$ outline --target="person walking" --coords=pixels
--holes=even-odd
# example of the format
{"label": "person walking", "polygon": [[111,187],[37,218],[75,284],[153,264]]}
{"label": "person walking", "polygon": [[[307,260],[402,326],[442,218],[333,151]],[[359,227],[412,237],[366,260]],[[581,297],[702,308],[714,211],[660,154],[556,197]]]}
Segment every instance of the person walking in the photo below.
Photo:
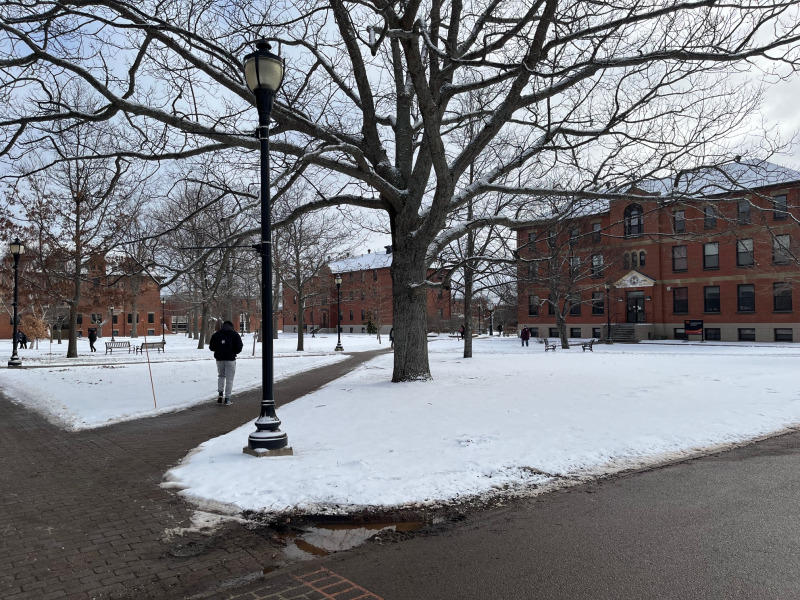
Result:
{"label": "person walking", "polygon": [[88,335],[88,339],[90,344],[90,351],[92,352],[96,352],[96,349],[94,345],[97,339],[97,335],[95,329],[91,328],[93,329],[89,329]]}
{"label": "person walking", "polygon": [[459,331],[460,338],[459,339],[463,340],[465,336],[465,326],[462,324]]}
{"label": "person walking", "polygon": [[231,397],[232,387],[236,369],[236,356],[243,350],[243,343],[241,338],[235,330],[232,321],[225,320],[218,331],[213,334],[209,343],[209,349],[213,352],[216,360],[218,376],[218,403],[232,404]]}
{"label": "person walking", "polygon": [[27,345],[28,339],[26,335],[23,331],[19,330],[18,333],[18,341],[19,347],[23,349],[27,349]]}
{"label": "person walking", "polygon": [[393,348],[394,346],[394,330],[393,326],[390,330],[389,336],[390,342],[390,347]]}
{"label": "person walking", "polygon": [[529,345],[530,334],[530,330],[526,327],[523,327],[523,328],[520,335],[522,343],[522,346],[525,347]]}

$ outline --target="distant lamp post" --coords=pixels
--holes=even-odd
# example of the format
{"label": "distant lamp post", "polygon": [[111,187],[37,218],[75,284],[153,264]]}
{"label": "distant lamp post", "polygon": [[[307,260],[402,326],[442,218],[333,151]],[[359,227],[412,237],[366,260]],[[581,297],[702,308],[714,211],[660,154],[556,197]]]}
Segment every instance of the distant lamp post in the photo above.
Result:
{"label": "distant lamp post", "polygon": [[493,337],[493,317],[494,305],[491,301],[487,305],[487,310],[489,314],[489,335]]}
{"label": "distant lamp post", "polygon": [[114,313],[115,307],[111,306],[109,307],[110,315],[111,339],[111,343],[115,341],[114,336]]}
{"label": "distant lamp post", "polygon": [[337,290],[337,344],[334,351],[344,351],[343,347],[341,343],[341,291],[340,291],[342,280],[341,274],[336,274],[334,280],[336,284]]}
{"label": "distant lamp post", "polygon": [[162,317],[161,321],[162,329],[162,343],[165,343],[165,308],[166,300],[165,298],[161,298],[162,312]]}
{"label": "distant lamp post", "polygon": [[272,290],[270,190],[269,155],[269,125],[274,96],[281,86],[284,75],[284,61],[270,52],[271,46],[266,40],[259,40],[256,44],[256,50],[244,57],[244,72],[247,85],[255,95],[259,121],[256,136],[260,141],[260,198],[261,242],[253,247],[261,254],[262,352],[262,397],[259,416],[255,423],[257,430],[248,436],[248,445],[242,450],[253,455],[282,455],[293,454],[288,447],[288,435],[279,429],[281,422],[276,415],[273,386],[274,373],[273,366],[273,307]]}
{"label": "distant lamp post", "polygon": [[18,347],[18,268],[20,257],[26,249],[17,237],[10,245],[10,253],[12,254],[14,262],[13,266],[14,272],[13,309],[13,322],[12,355],[8,363],[8,367],[21,367],[22,362],[17,353]]}
{"label": "distant lamp post", "polygon": [[605,343],[610,344],[611,342],[610,330],[611,322],[611,313],[610,294],[611,286],[609,283],[605,283],[605,308],[607,316],[607,321],[606,336]]}

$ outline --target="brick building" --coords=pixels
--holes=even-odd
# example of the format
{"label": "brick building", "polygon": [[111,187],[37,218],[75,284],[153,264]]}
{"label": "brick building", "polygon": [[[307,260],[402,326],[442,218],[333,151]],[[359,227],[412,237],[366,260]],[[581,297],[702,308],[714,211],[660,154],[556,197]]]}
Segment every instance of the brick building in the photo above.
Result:
{"label": "brick building", "polygon": [[[654,181],[633,192],[641,197],[617,199],[571,213],[568,218],[542,219],[541,224],[516,230],[520,256],[518,313],[519,327],[528,326],[537,337],[556,337],[556,305],[564,311],[568,338],[605,338],[608,333],[616,340],[685,339],[687,320],[706,340],[780,342],[800,341],[800,325],[794,301],[800,282],[800,172],[765,162],[745,161],[731,163],[718,169],[684,173],[677,179]],[[679,201],[673,200],[676,189],[688,199]]]}
{"label": "brick building", "polygon": [[[341,292],[341,325],[343,333],[367,333],[370,323],[383,334],[388,334],[393,325],[391,265],[392,255],[388,246],[386,253],[371,253],[352,257],[331,263],[325,274],[319,278],[316,288],[322,291],[307,300],[303,319],[307,332],[313,327],[317,330],[335,332],[337,321],[337,291],[333,276],[338,273],[342,275]],[[430,289],[427,295],[427,316],[429,329],[437,328],[451,318],[450,290]],[[297,299],[292,291],[285,289],[283,299],[284,332],[297,332]],[[432,269],[430,275],[436,274]]]}

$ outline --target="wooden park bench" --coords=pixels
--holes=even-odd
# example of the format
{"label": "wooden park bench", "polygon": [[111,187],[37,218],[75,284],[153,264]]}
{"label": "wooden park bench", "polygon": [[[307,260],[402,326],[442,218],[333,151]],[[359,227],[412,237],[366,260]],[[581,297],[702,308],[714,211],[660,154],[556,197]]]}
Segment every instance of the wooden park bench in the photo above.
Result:
{"label": "wooden park bench", "polygon": [[129,341],[108,341],[110,342],[105,342],[106,354],[111,353],[113,354],[113,349],[127,349],[129,354],[132,349],[131,345]]}
{"label": "wooden park bench", "polygon": [[142,353],[143,351],[156,350],[159,352],[165,351],[165,341],[157,341],[155,342],[145,342],[140,345],[135,347],[135,353]]}
{"label": "wooden park bench", "polygon": [[550,351],[550,350],[555,351],[557,347],[555,342],[549,342],[547,338],[542,338],[541,341],[543,343],[545,348],[545,352]]}
{"label": "wooden park bench", "polygon": [[590,341],[581,343],[582,349],[584,351],[588,350],[593,352],[593,344],[596,340],[592,339]]}

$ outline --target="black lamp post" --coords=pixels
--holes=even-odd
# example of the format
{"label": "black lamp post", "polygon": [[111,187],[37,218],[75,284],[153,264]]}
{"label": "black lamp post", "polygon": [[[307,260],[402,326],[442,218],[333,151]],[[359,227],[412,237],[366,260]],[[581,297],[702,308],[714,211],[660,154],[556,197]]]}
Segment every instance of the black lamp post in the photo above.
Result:
{"label": "black lamp post", "polygon": [[162,317],[161,321],[162,329],[162,343],[165,343],[165,308],[166,300],[165,298],[161,298],[162,312]]}
{"label": "black lamp post", "polygon": [[256,43],[256,51],[244,57],[244,72],[247,85],[255,95],[259,121],[256,137],[260,140],[260,162],[261,242],[254,246],[261,256],[262,348],[262,397],[259,417],[255,423],[257,430],[248,436],[248,445],[243,451],[253,455],[293,454],[288,446],[288,435],[279,429],[281,422],[276,415],[273,387],[273,315],[272,292],[270,189],[269,156],[269,123],[275,94],[281,86],[284,75],[284,63],[280,57],[269,52],[271,45],[263,39]]}
{"label": "black lamp post", "polygon": [[606,338],[605,342],[608,344],[611,343],[610,334],[611,316],[610,293],[611,286],[608,282],[605,285],[606,308],[607,320]]}
{"label": "black lamp post", "polygon": [[110,316],[111,338],[111,342],[115,342],[114,335],[114,322],[113,322],[115,306],[111,306],[110,308],[109,306]]}
{"label": "black lamp post", "polygon": [[340,289],[342,281],[341,274],[336,274],[334,280],[336,284],[337,290],[337,344],[334,351],[344,351],[343,347],[341,343],[341,296]]}
{"label": "black lamp post", "polygon": [[493,337],[493,316],[494,306],[492,302],[487,303],[487,310],[489,314],[489,335]]}
{"label": "black lamp post", "polygon": [[13,322],[12,355],[8,363],[8,367],[21,367],[22,362],[17,353],[18,345],[18,268],[20,257],[24,253],[25,247],[17,237],[10,245],[10,251],[14,260],[13,270],[14,269],[13,311]]}

